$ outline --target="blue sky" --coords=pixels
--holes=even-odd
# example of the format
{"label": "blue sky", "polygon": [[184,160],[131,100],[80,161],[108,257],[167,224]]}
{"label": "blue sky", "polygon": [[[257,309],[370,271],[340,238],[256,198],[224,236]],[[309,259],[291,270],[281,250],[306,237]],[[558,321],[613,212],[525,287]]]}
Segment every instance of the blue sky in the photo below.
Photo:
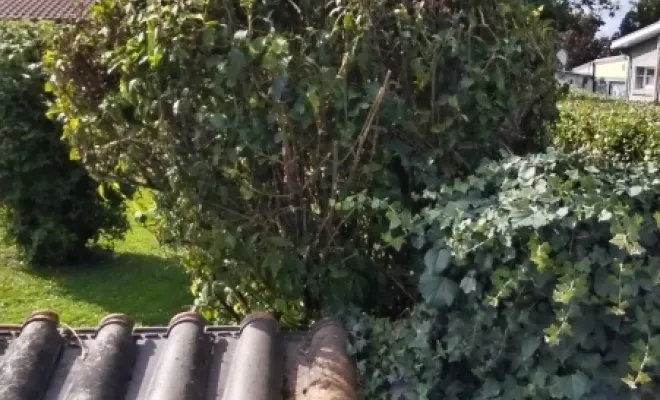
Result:
{"label": "blue sky", "polygon": [[605,25],[600,28],[599,34],[605,36],[610,36],[617,31],[621,21],[626,12],[630,10],[631,6],[632,0],[620,0],[619,3],[620,7],[620,11],[613,17],[606,16],[604,19]]}

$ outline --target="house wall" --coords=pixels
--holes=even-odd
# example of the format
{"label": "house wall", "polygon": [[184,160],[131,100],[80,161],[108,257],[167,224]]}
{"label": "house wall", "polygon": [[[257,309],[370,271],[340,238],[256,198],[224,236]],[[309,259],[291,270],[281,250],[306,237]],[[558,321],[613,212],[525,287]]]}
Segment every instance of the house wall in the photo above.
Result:
{"label": "house wall", "polygon": [[589,62],[591,63],[588,63],[572,69],[571,72],[578,73],[576,74],[592,75],[593,73],[593,68],[594,62]]}
{"label": "house wall", "polygon": [[[630,93],[629,100],[654,101],[654,89],[650,88],[640,89],[635,89],[635,72],[637,67],[643,67],[656,68],[657,64],[657,38],[653,38],[634,46],[628,50],[628,54],[630,55],[631,67],[630,79],[628,83],[630,89]],[[657,76],[658,71],[656,71],[656,80]]]}
{"label": "house wall", "polygon": [[618,60],[620,61],[609,62],[595,63],[595,72],[594,74],[596,79],[603,78],[607,80],[619,80],[625,82],[627,75],[627,60]]}
{"label": "house wall", "polygon": [[570,87],[570,88],[587,90],[588,91],[594,91],[594,81],[592,77],[588,75],[584,75],[571,72],[557,72],[555,75],[557,82],[561,85],[566,85]]}

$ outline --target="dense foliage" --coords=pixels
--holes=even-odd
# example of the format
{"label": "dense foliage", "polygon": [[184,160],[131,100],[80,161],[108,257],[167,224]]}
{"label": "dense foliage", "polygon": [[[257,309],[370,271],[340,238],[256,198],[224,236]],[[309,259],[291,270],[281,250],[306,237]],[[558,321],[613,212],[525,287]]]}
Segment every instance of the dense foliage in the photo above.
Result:
{"label": "dense foliage", "polygon": [[660,161],[660,108],[652,104],[615,101],[587,95],[570,95],[569,98],[559,103],[560,116],[557,122],[553,137],[555,146],[571,151],[577,150],[585,152],[626,161]]}
{"label": "dense foliage", "polygon": [[360,364],[369,367],[366,398],[385,398],[381,395],[407,381],[410,399],[425,398],[415,389],[434,394],[430,398],[455,399],[641,399],[644,393],[658,393],[660,372],[657,362],[660,352],[660,227],[660,169],[651,163],[627,166],[552,153],[511,158],[499,163],[488,163],[467,179],[459,180],[425,196],[433,202],[415,219],[403,213],[398,216],[413,243],[425,251],[424,269],[419,288],[430,311],[419,310],[409,321],[383,325],[384,321],[353,322],[358,357],[361,350],[371,355]]}
{"label": "dense foliage", "polygon": [[70,148],[60,140],[62,128],[59,123],[49,120],[46,116],[47,105],[43,90],[45,79],[40,63],[46,41],[51,35],[52,26],[45,24],[33,24],[10,22],[3,22],[0,26],[0,208],[2,212],[2,233],[7,241],[17,245],[24,255],[27,261],[33,264],[56,264],[80,260],[86,253],[86,246],[90,240],[96,240],[102,232],[115,236],[121,233],[126,226],[120,202],[104,201],[97,193],[98,184],[88,175],[80,162],[69,160]]}
{"label": "dense foliage", "polygon": [[656,22],[660,19],[660,3],[656,0],[637,0],[639,1],[632,2],[629,11],[624,16],[621,22],[618,30],[615,36],[619,37],[627,35],[638,30],[646,27]]}
{"label": "dense foliage", "polygon": [[293,323],[301,316],[313,317],[320,309],[353,302],[381,313],[392,314],[416,300],[408,250],[399,243],[384,245],[381,235],[389,227],[383,211],[365,209],[360,202],[373,194],[415,209],[414,193],[439,184],[443,179],[471,172],[482,157],[499,157],[501,147],[520,154],[543,148],[543,125],[554,117],[554,49],[552,33],[533,11],[516,0],[441,1],[436,3],[336,1],[241,1],[240,5],[216,0],[145,1],[119,0],[98,2],[89,21],[63,33],[47,59],[54,76],[49,85],[58,98],[52,110],[66,122],[65,137],[79,151],[84,165],[110,182],[132,182],[155,189],[163,223],[162,239],[180,247],[187,267],[195,274],[199,305],[207,307],[210,318],[228,319],[254,309],[280,311],[284,322]]}
{"label": "dense foliage", "polygon": [[556,47],[566,50],[568,57],[568,63],[564,66],[567,70],[597,58],[609,55],[610,38],[597,35],[600,27],[604,25],[604,18],[608,13],[612,15],[617,10],[618,2],[606,0],[525,0],[538,7],[542,7],[541,19],[549,21],[556,32]]}

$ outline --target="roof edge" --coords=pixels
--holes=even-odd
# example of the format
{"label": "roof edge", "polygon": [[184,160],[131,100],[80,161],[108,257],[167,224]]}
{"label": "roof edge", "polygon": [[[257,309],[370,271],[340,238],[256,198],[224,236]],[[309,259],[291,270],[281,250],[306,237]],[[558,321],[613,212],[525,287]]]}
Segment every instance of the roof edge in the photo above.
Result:
{"label": "roof edge", "polygon": [[313,399],[334,399],[355,400],[359,399],[357,376],[354,360],[349,356],[346,350],[349,342],[349,334],[341,320],[334,318],[328,318],[316,322],[312,327],[310,333],[310,343],[308,351],[309,363],[309,376],[302,391]]}
{"label": "roof edge", "polygon": [[659,35],[660,35],[660,21],[658,21],[648,26],[633,32],[620,38],[613,41],[610,47],[612,50],[623,49],[628,48]]}

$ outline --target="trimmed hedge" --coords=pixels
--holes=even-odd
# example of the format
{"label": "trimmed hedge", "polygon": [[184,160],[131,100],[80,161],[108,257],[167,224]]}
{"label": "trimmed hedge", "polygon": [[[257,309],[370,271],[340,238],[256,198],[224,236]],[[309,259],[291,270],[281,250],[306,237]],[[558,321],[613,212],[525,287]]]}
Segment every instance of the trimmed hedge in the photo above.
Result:
{"label": "trimmed hedge", "polygon": [[116,238],[128,228],[121,199],[109,187],[105,190],[107,202],[97,192],[98,184],[89,176],[80,162],[70,160],[70,147],[61,141],[62,125],[46,117],[47,101],[43,91],[46,80],[40,64],[44,44],[52,34],[53,27],[46,23],[2,22],[0,27],[0,209],[3,213],[3,227],[0,231],[6,241],[17,245],[27,262],[34,265],[67,263],[80,260],[87,254],[86,248],[89,242],[97,240],[102,232]]}
{"label": "trimmed hedge", "polygon": [[553,136],[554,145],[569,151],[581,151],[626,161],[660,161],[660,107],[652,104],[638,102],[634,103],[602,99],[592,96],[570,95],[567,99],[560,102],[558,106],[560,113]]}

